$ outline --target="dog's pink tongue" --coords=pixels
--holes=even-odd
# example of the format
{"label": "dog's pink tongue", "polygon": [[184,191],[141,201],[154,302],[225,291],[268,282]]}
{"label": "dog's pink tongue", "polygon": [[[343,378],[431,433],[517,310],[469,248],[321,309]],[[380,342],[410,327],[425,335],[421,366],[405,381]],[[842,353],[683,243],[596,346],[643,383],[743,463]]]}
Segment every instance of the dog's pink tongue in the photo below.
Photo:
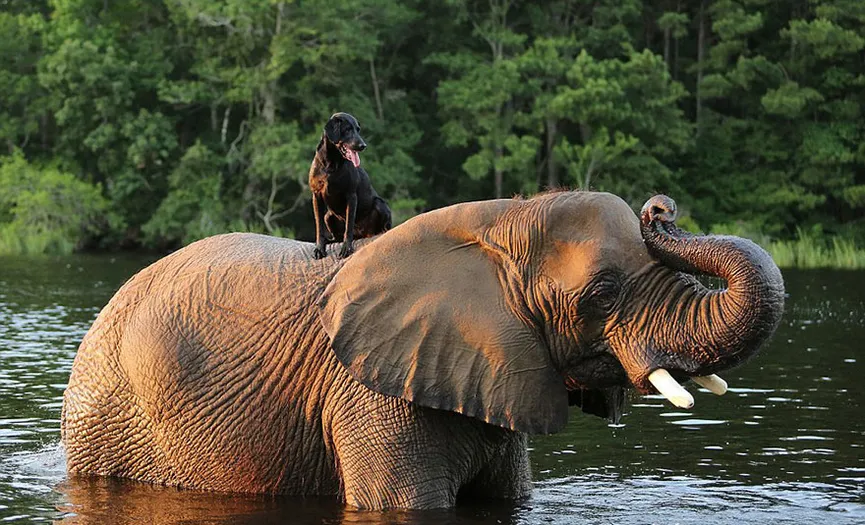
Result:
{"label": "dog's pink tongue", "polygon": [[360,160],[359,153],[351,149],[348,149],[349,160],[351,161],[353,165],[357,168],[360,166]]}

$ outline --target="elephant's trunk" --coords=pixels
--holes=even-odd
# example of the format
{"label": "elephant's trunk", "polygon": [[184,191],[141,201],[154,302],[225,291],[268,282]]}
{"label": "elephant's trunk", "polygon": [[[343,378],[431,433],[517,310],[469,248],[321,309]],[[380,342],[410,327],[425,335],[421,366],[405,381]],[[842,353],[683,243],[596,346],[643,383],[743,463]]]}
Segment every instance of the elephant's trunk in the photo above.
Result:
{"label": "elephant's trunk", "polygon": [[691,274],[703,274],[720,277],[728,283],[725,290],[709,290],[695,282],[686,295],[685,307],[678,309],[682,317],[669,320],[682,328],[668,331],[673,337],[661,337],[657,367],[674,369],[692,376],[702,376],[737,365],[755,353],[775,330],[783,313],[784,287],[781,273],[769,254],[750,240],[731,236],[695,235],[684,232],[675,226],[676,204],[670,197],[659,195],[646,202],[641,213],[641,231],[650,253],[667,267]]}

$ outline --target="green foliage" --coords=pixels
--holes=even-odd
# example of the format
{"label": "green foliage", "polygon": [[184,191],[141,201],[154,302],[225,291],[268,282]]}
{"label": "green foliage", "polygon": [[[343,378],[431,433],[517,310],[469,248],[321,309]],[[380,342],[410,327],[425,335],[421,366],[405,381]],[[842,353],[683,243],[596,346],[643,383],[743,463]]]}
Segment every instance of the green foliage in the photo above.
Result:
{"label": "green foliage", "polygon": [[20,151],[15,151],[11,156],[0,159],[0,187],[4,188],[0,196],[0,253],[69,253],[83,242],[87,236],[97,233],[104,224],[99,223],[108,206],[99,187],[77,179],[74,175],[64,172],[53,166],[37,166],[27,162]]}
{"label": "green foliage", "polygon": [[854,31],[845,29],[829,20],[818,18],[814,20],[792,20],[789,29],[781,31],[781,36],[790,39],[795,46],[806,49],[805,57],[813,56],[818,59],[830,59],[840,55],[855,53],[865,47],[865,39]]}
{"label": "green foliage", "polygon": [[481,11],[472,1],[455,1],[461,18],[469,20],[474,28],[473,37],[488,44],[489,50],[434,54],[426,62],[443,67],[453,76],[440,82],[437,89],[439,103],[447,119],[444,126],[445,144],[453,146],[473,146],[476,150],[463,162],[463,169],[472,179],[479,180],[490,174],[494,174],[494,195],[501,198],[504,194],[504,176],[509,173],[518,172],[534,158],[536,141],[520,139],[516,134],[516,123],[520,119],[516,98],[523,86],[517,57],[527,37],[512,30],[508,16],[515,4],[514,0],[495,0],[489,2],[487,11]]}
{"label": "green foliage", "polygon": [[580,143],[573,144],[565,138],[556,152],[568,168],[573,183],[584,189],[599,189],[615,192],[630,200],[637,200],[661,185],[668,186],[674,174],[664,161],[689,147],[690,127],[676,103],[687,93],[681,85],[671,80],[663,60],[649,51],[638,52],[625,47],[625,59],[596,60],[583,50],[567,73],[568,83],[560,88],[551,103],[563,121],[572,122],[578,127]]}
{"label": "green foliage", "polygon": [[762,98],[761,101],[766,112],[770,114],[782,116],[793,119],[801,116],[802,112],[809,102],[819,102],[824,100],[818,91],[810,88],[801,88],[795,81],[790,81],[783,84],[778,88],[769,90]]}
{"label": "green foliage", "polygon": [[794,239],[786,240],[776,240],[761,232],[758,225],[742,221],[728,223],[716,224],[711,227],[710,234],[733,235],[751,239],[768,251],[777,265],[782,268],[803,268],[808,269],[827,268],[852,270],[865,269],[865,248],[859,247],[855,241],[837,236],[827,236],[820,227],[809,230],[798,228]]}
{"label": "green foliage", "polygon": [[[669,193],[689,210],[688,226],[740,227],[796,264],[813,265],[809,253],[849,266],[859,252],[837,236],[865,242],[865,66],[865,3],[853,0],[810,0],[793,4],[760,0],[709,0],[698,2],[623,0],[478,1],[352,0],[341,2],[299,2],[287,0],[116,0],[7,0],[0,15],[0,151],[29,175],[30,188],[5,191],[0,236],[17,251],[69,250],[84,243],[106,247],[173,246],[221,231],[244,230],[312,238],[313,227],[306,173],[325,121],[334,111],[347,111],[358,117],[370,148],[361,156],[378,192],[390,202],[397,224],[423,210],[452,203],[565,186],[613,191],[638,208],[653,192]],[[49,226],[26,227],[49,202],[35,194],[80,194],[87,211],[56,205]]]}
{"label": "green foliage", "polygon": [[667,11],[663,13],[657,20],[658,28],[664,31],[670,31],[675,38],[681,38],[687,35],[689,19],[688,15],[684,13],[674,12]]}
{"label": "green foliage", "polygon": [[179,239],[185,244],[201,238],[226,231],[228,223],[221,198],[223,159],[200,143],[195,143],[185,154],[176,168],[169,177],[169,191],[151,218],[143,227],[145,238],[152,244]]}
{"label": "green foliage", "polygon": [[0,106],[0,143],[12,148],[17,147],[25,147],[39,130],[39,112],[44,107],[44,94],[39,85],[35,71],[40,52],[41,33],[44,28],[44,20],[37,14],[13,14],[9,12],[0,12],[0,91],[3,95],[3,102]]}

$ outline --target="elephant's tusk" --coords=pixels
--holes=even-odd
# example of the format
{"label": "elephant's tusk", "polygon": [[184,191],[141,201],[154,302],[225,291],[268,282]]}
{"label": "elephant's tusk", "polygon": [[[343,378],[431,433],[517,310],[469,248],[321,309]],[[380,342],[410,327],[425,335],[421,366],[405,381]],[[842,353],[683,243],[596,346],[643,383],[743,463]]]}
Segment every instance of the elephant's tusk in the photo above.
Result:
{"label": "elephant's tusk", "polygon": [[679,408],[688,409],[694,406],[694,400],[690,393],[686,390],[664,369],[657,369],[648,376],[649,380],[662,395],[673,404]]}
{"label": "elephant's tusk", "polygon": [[727,382],[715,374],[706,376],[696,376],[692,377],[692,380],[699,385],[717,395],[724,395],[727,391]]}

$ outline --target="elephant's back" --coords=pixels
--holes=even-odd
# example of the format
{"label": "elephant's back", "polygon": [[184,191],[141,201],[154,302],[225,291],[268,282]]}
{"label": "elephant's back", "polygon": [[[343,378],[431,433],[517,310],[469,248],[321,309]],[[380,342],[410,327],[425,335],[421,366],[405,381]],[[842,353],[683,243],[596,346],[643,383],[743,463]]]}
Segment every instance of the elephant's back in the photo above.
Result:
{"label": "elephant's back", "polygon": [[[70,472],[106,474],[214,490],[239,490],[231,484],[239,469],[247,471],[247,492],[288,492],[285,457],[315,457],[326,466],[324,450],[292,450],[289,429],[311,424],[310,415],[296,408],[315,403],[320,393],[309,389],[301,378],[311,370],[333,369],[335,360],[323,350],[325,341],[314,304],[325,284],[340,265],[335,259],[313,260],[311,244],[244,232],[210,237],[187,246],[145,268],[129,280],[104,308],[79,347],[64,402],[63,429]],[[91,442],[93,419],[100,420],[99,426],[114,428],[111,444]],[[319,490],[334,483],[330,467],[323,466],[315,484]],[[283,420],[278,433],[271,428],[273,419]],[[212,451],[204,460],[196,450]],[[308,429],[310,435],[321,430]]]}
{"label": "elephant's back", "polygon": [[[175,287],[180,283],[206,280],[212,285],[220,282],[228,293],[234,291],[247,293],[254,292],[250,287],[266,287],[268,297],[281,293],[293,293],[298,291],[298,286],[325,285],[341,267],[344,262],[335,256],[336,250],[331,249],[328,257],[320,260],[314,259],[314,243],[252,233],[229,233],[209,237],[195,242],[155,262],[131,279],[129,284],[135,281],[149,281],[148,289],[159,289]],[[373,242],[375,238],[356,241],[356,250],[361,250]],[[259,303],[264,297],[255,296],[255,301]]]}
{"label": "elephant's back", "polygon": [[195,242],[160,260],[142,271],[145,277],[171,280],[200,279],[203,272],[211,280],[223,278],[230,285],[237,289],[243,289],[249,284],[264,282],[269,283],[270,291],[275,292],[286,286],[292,287],[297,282],[309,283],[330,277],[339,265],[338,261],[330,258],[319,261],[313,258],[314,245],[311,243],[253,233],[229,233],[206,238]]}
{"label": "elephant's back", "polygon": [[153,263],[130,278],[116,293],[100,313],[83,340],[79,353],[86,351],[86,342],[93,339],[109,339],[115,344],[128,328],[129,320],[141,315],[142,305],[155,305],[180,312],[200,310],[203,305],[214,307],[222,306],[237,314],[255,316],[267,311],[286,310],[303,305],[314,298],[339,268],[338,261],[327,259],[318,261],[313,258],[313,244],[304,242],[252,233],[230,233],[210,237],[197,241]]}
{"label": "elephant's back", "polygon": [[105,312],[116,317],[117,306],[128,310],[130,303],[158,301],[179,308],[189,307],[191,302],[217,302],[252,315],[268,309],[290,307],[310,290],[314,293],[326,284],[340,266],[339,261],[329,258],[320,261],[313,258],[313,244],[306,242],[252,233],[230,233],[210,237],[197,241],[155,262],[132,277],[115,295],[106,307]]}

